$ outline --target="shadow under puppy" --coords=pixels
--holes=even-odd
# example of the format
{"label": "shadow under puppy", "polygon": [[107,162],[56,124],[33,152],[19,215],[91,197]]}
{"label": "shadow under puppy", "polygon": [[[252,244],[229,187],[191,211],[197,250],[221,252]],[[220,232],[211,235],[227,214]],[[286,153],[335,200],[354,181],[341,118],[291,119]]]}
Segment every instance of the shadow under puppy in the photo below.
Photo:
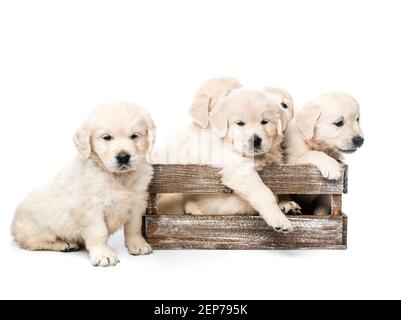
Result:
{"label": "shadow under puppy", "polygon": [[92,265],[106,267],[115,265],[120,261],[107,244],[108,237],[124,226],[125,243],[130,253],[136,255],[151,253],[151,248],[141,235],[142,217],[145,211],[148,197],[147,189],[153,174],[153,170],[146,158],[154,142],[155,136],[155,127],[153,121],[145,111],[134,104],[124,103],[107,105],[99,105],[74,136],[74,140],[79,156],[54,179],[46,188],[32,192],[17,208],[11,229],[13,235],[22,248],[29,250],[61,251],[65,252],[79,250],[81,243],[88,249]]}
{"label": "shadow under puppy", "polygon": [[[331,180],[337,180],[341,178],[342,172],[342,167],[338,160],[342,159],[344,153],[350,153],[354,152],[364,144],[364,136],[360,126],[360,107],[357,101],[348,94],[341,92],[330,93],[324,94],[308,103],[296,116],[290,123],[287,131],[285,134],[286,156],[286,162],[292,164],[311,164],[317,166],[324,178]],[[293,198],[304,208],[312,208],[314,215],[326,215],[330,214],[330,196],[297,196]]]}

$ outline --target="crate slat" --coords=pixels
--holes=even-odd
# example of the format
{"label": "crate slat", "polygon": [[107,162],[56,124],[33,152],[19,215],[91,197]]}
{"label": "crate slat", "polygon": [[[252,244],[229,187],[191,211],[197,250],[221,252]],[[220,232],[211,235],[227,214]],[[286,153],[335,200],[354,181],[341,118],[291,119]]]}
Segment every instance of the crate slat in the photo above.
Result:
{"label": "crate slat", "polygon": [[[348,167],[344,163],[342,178],[336,181],[330,181],[322,177],[319,171],[316,167],[308,165],[275,165],[263,167],[264,168],[258,172],[265,184],[276,194],[342,194],[347,192],[347,173]],[[221,183],[219,173],[220,169],[215,167],[202,165],[154,165],[154,177],[148,191],[152,194],[165,193],[203,193],[207,194],[220,193],[225,193],[230,191]]]}
{"label": "crate slat", "polygon": [[347,217],[344,215],[336,217],[328,216],[323,217],[305,216],[289,217],[295,228],[294,232],[287,234],[278,233],[268,226],[260,216],[222,216],[157,215],[144,217],[144,235],[154,249],[225,249],[248,250],[276,249],[285,250],[314,249],[347,249]]}

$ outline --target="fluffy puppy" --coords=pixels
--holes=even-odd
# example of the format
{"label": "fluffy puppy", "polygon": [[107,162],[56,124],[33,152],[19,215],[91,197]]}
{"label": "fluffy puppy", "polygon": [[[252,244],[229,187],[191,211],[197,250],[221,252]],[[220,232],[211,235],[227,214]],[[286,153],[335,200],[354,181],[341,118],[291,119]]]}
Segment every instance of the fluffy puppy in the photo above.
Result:
{"label": "fluffy puppy", "polygon": [[151,248],[141,235],[142,217],[145,211],[148,195],[147,190],[153,171],[146,158],[154,142],[155,134],[154,123],[146,112],[134,104],[120,103],[98,106],[76,133],[74,140],[79,156],[54,179],[47,187],[33,192],[20,204],[16,211],[11,230],[13,235],[22,248],[29,250],[66,251],[78,250],[84,244],[89,252],[92,265],[106,267],[115,265],[120,261],[107,244],[108,237],[124,226],[125,243],[130,253],[136,255],[151,253]]}
{"label": "fluffy puppy", "polygon": [[[286,131],[289,123],[294,117],[294,102],[290,94],[285,90],[281,88],[273,87],[266,87],[262,90],[269,94],[277,99],[283,113],[282,121],[283,131],[284,132]],[[292,197],[288,195],[278,195],[279,202],[279,206],[283,212],[290,214],[298,215],[302,214],[302,210],[296,201],[292,201]],[[283,153],[285,152],[283,149]]]}
{"label": "fluffy puppy", "polygon": [[[323,177],[332,180],[338,180],[342,174],[341,164],[337,161],[341,159],[344,153],[352,153],[362,146],[364,142],[364,136],[360,126],[360,108],[358,102],[348,94],[341,92],[330,93],[324,94],[310,102],[296,115],[295,119],[291,122],[285,135],[286,153],[287,162],[295,164],[311,164],[317,166]],[[315,215],[327,215],[330,211],[330,197],[325,196],[313,197],[303,197],[307,206],[313,206]]]}
{"label": "fluffy puppy", "polygon": [[[262,91],[240,88],[231,88],[227,93],[211,99],[204,99],[204,101],[216,101],[210,112],[210,104],[203,104],[203,108],[207,105],[208,124],[204,121],[203,126],[194,125],[177,137],[174,144],[179,154],[173,163],[182,163],[207,164],[222,167],[220,172],[223,184],[234,190],[235,194],[231,195],[184,195],[183,202],[186,213],[205,215],[250,214],[258,211],[265,221],[277,231],[284,232],[289,232],[293,230],[291,222],[287,219],[278,206],[276,198],[272,192],[263,182],[257,172],[257,168],[262,165],[272,163],[280,163],[282,159],[281,145],[282,139],[282,121],[283,113],[275,98]],[[169,213],[168,206],[163,206],[163,200],[160,207],[160,213]],[[207,146],[201,142],[208,141]],[[202,95],[202,89],[197,93]],[[208,95],[210,91],[203,94]],[[201,128],[207,126],[206,130]]]}

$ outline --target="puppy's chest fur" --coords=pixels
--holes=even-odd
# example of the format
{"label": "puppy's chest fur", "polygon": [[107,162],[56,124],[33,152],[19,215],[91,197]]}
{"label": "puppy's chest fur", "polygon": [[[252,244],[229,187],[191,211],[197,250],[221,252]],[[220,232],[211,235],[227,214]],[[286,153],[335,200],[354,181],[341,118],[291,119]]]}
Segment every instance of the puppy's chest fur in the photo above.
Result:
{"label": "puppy's chest fur", "polygon": [[112,177],[108,178],[106,186],[101,193],[101,198],[104,208],[105,221],[110,233],[113,233],[122,227],[128,220],[129,216],[140,196],[144,197],[144,191],[135,189],[137,181],[135,176],[131,177],[118,178]]}
{"label": "puppy's chest fur", "polygon": [[305,142],[311,150],[320,151],[325,153],[329,156],[337,160],[341,160],[342,158],[342,152],[335,147],[329,145],[323,141],[318,140],[313,138],[309,141]]}

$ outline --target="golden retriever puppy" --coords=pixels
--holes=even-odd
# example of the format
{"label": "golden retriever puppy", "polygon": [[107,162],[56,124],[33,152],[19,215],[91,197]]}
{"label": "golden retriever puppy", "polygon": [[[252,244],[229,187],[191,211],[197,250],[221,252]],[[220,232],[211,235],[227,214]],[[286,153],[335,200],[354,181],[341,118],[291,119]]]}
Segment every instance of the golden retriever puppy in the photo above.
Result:
{"label": "golden retriever puppy", "polygon": [[[295,118],[289,125],[289,127],[285,134],[286,154],[286,162],[296,164],[311,164],[317,166],[323,177],[332,180],[336,180],[340,178],[342,173],[339,161],[344,153],[352,153],[362,146],[364,142],[364,136],[360,126],[360,108],[358,103],[354,98],[347,94],[342,92],[336,92],[322,95],[309,103],[297,114]],[[330,211],[330,197],[325,196],[313,197],[308,197],[303,198],[308,206],[313,206],[315,215],[327,215]]]}
{"label": "golden retriever puppy", "polygon": [[[256,170],[259,166],[272,163],[280,163],[282,159],[281,143],[283,138],[282,131],[282,121],[283,113],[275,98],[262,91],[254,90],[248,90],[240,87],[231,89],[228,93],[205,101],[216,101],[212,109],[208,114],[209,125],[203,122],[203,127],[207,126],[206,131],[199,125],[193,125],[187,130],[178,136],[174,144],[178,154],[177,158],[166,163],[201,164],[207,164],[222,167],[220,172],[223,184],[234,190],[235,194],[231,195],[186,195],[182,197],[183,204],[186,213],[204,215],[248,214],[258,211],[265,221],[277,231],[284,232],[290,232],[294,229],[291,223],[282,212],[278,206],[276,198],[270,189],[264,184]],[[170,213],[168,208],[171,204],[171,196],[169,205],[164,206],[162,196],[160,208],[160,213]],[[197,94],[202,94],[202,90]]]}
{"label": "golden retriever puppy", "polygon": [[54,179],[47,187],[33,192],[17,208],[11,229],[13,235],[22,248],[29,250],[66,251],[78,250],[84,244],[89,252],[92,265],[106,267],[115,265],[120,261],[107,244],[108,237],[124,226],[126,245],[131,255],[150,254],[152,249],[141,235],[142,217],[145,211],[148,197],[147,189],[152,177],[153,171],[146,158],[154,142],[155,134],[154,123],[146,112],[134,104],[119,103],[98,106],[85,122],[75,135],[74,140],[79,156]]}
{"label": "golden retriever puppy", "polygon": [[[285,90],[281,88],[273,87],[264,87],[263,91],[275,97],[278,101],[279,105],[284,113],[284,117],[282,119],[283,132],[286,132],[289,122],[294,118],[294,102],[290,94]],[[288,195],[278,195],[279,202],[279,206],[282,211],[288,214],[298,215],[302,214],[302,210],[300,206],[294,201],[292,201],[292,197]]]}
{"label": "golden retriever puppy", "polygon": [[[198,195],[192,195],[190,196],[184,196],[185,206],[185,211],[195,215],[226,214],[248,215],[256,212],[250,205],[237,196],[233,195],[204,196]],[[205,83],[199,90],[191,107],[191,110],[203,110],[202,115],[205,120],[207,115],[210,117],[218,99],[228,95],[233,90],[241,87],[240,83],[236,80],[231,78],[220,78],[211,80]],[[294,106],[293,99],[286,90],[272,87],[267,87],[262,90],[278,100],[279,106],[282,110],[280,117],[283,132],[285,131],[289,122],[293,118],[294,110]],[[280,195],[278,205],[283,212],[289,214],[301,214],[301,207],[287,196]],[[267,155],[268,160],[261,164],[262,165],[277,163],[282,163],[281,157],[282,153],[280,143],[281,139],[276,139],[276,145],[272,148],[270,153],[274,153],[278,156],[273,160],[270,158],[271,154]],[[196,124],[200,122],[195,117],[201,113],[190,112]],[[198,104],[199,100],[210,101],[208,108],[203,104]],[[217,96],[213,98],[213,93]],[[172,199],[178,196],[172,196]]]}

